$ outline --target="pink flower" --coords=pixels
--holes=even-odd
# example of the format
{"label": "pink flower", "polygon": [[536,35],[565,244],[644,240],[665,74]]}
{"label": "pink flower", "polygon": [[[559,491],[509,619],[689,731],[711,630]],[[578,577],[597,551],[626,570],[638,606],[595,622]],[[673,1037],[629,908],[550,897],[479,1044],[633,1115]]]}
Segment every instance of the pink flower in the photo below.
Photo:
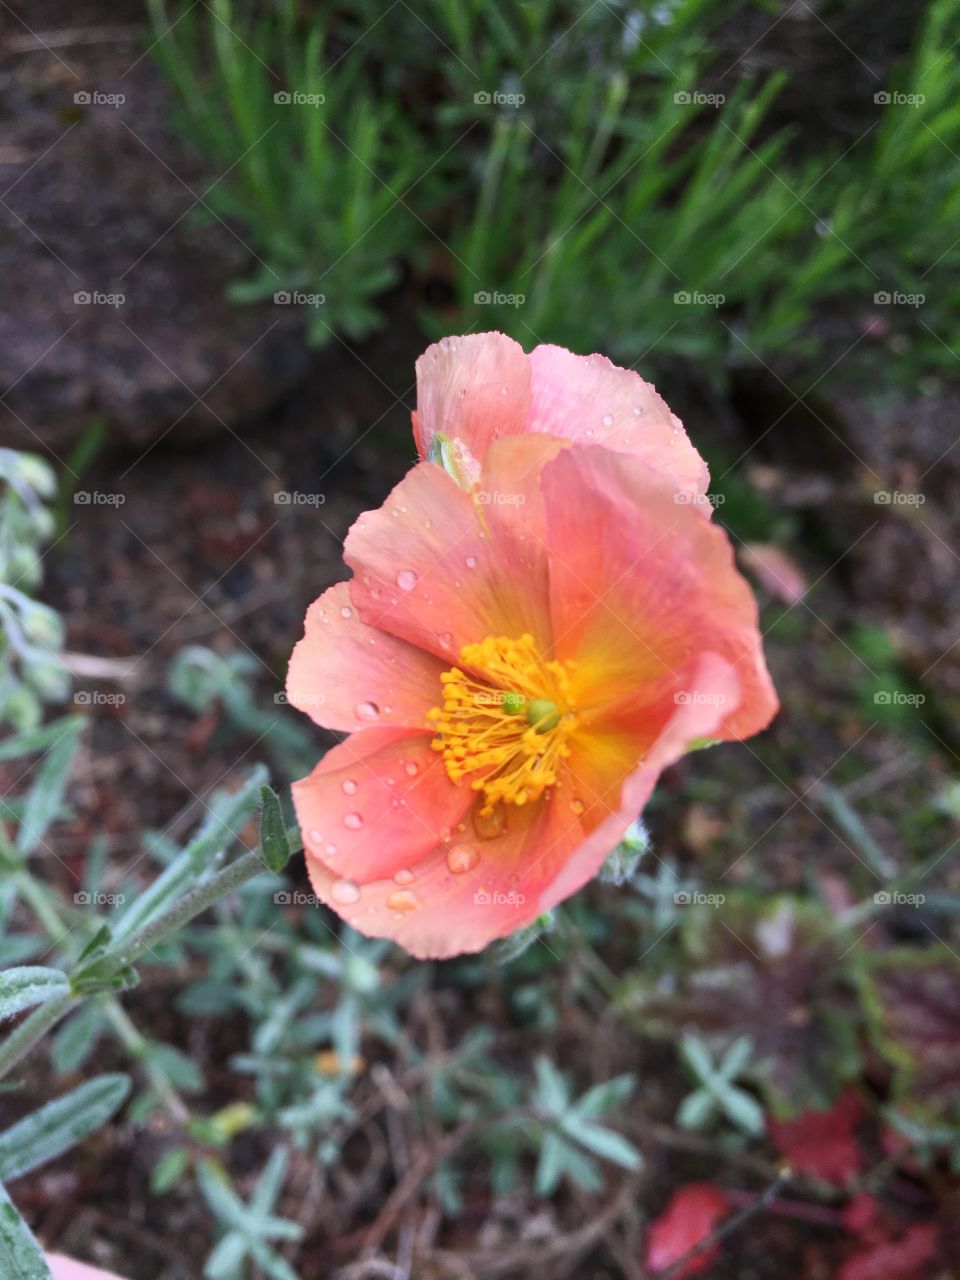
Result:
{"label": "pink flower", "polygon": [[305,635],[292,653],[287,686],[289,701],[326,727],[351,734],[292,789],[317,896],[362,933],[393,938],[418,957],[445,957],[476,950],[534,920],[589,881],[645,804],[661,771],[701,739],[742,739],[764,728],[777,709],[776,697],[764,666],[753,596],[736,569],[726,534],[695,506],[677,500],[677,482],[639,456],[522,433],[495,440],[487,448],[471,494],[433,462],[415,466],[377,511],[361,514],[345,541],[345,557],[354,577],[327,590],[308,610]]}
{"label": "pink flower", "polygon": [[427,349],[417,362],[417,409],[413,415],[414,434],[421,458],[442,459],[467,488],[475,482],[486,449],[495,440],[505,436],[537,432],[584,444],[595,444],[631,454],[673,477],[679,492],[693,498],[706,493],[709,477],[706,465],[689,440],[682,425],[655,390],[635,372],[618,367],[601,355],[579,356],[555,345],[539,345],[528,356],[518,343],[497,332],[445,338]]}
{"label": "pink flower", "polygon": [[46,1254],[45,1259],[49,1267],[53,1280],[123,1280],[116,1275],[58,1254]]}

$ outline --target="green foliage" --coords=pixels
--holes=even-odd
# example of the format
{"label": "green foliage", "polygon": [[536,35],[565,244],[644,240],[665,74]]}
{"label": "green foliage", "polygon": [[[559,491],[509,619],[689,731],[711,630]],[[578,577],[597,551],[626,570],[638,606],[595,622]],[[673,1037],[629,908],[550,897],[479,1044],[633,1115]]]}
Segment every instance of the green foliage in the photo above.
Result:
{"label": "green foliage", "polygon": [[39,456],[0,447],[0,726],[7,724],[19,729],[31,729],[39,725],[44,702],[65,699],[70,680],[60,658],[64,635],[62,622],[57,612],[33,599],[31,593],[41,582],[41,547],[53,535],[54,521],[50,508],[56,485],[52,468]]}
{"label": "green foliage", "polygon": [[248,1262],[272,1280],[298,1280],[297,1274],[271,1246],[276,1242],[297,1241],[303,1237],[303,1228],[294,1222],[276,1216],[274,1209],[282,1190],[287,1164],[286,1152],[279,1148],[274,1151],[261,1175],[256,1189],[249,1202],[244,1204],[231,1187],[229,1176],[221,1166],[204,1159],[198,1167],[198,1180],[201,1191],[223,1234],[207,1260],[204,1270],[206,1280],[242,1280],[249,1275]]}
{"label": "green foliage", "polygon": [[39,1165],[54,1159],[107,1122],[123,1103],[130,1090],[130,1078],[121,1074],[107,1074],[91,1079],[27,1117],[0,1134],[0,1181],[7,1181],[22,1176]]}
{"label": "green foliage", "polygon": [[716,1064],[707,1045],[697,1035],[685,1034],[680,1041],[681,1057],[698,1087],[684,1098],[677,1112],[676,1121],[682,1128],[705,1129],[718,1115],[722,1115],[748,1134],[758,1135],[764,1132],[764,1112],[750,1093],[736,1086],[735,1081],[747,1065],[752,1051],[751,1040],[745,1036],[736,1038]]}

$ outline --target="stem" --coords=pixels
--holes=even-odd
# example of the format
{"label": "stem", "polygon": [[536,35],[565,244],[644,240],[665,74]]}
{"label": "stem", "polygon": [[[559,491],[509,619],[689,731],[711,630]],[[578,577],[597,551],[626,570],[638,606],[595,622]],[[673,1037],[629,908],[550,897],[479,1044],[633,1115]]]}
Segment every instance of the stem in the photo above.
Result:
{"label": "stem", "polygon": [[9,1072],[71,1008],[75,1007],[84,997],[69,992],[35,1008],[0,1045],[0,1079]]}
{"label": "stem", "polygon": [[[147,951],[213,905],[218,899],[231,892],[259,874],[269,870],[258,848],[248,852],[203,884],[196,887],[117,950],[117,958],[129,964],[142,957]],[[292,854],[302,849],[302,838],[298,829],[292,827],[286,833]]]}

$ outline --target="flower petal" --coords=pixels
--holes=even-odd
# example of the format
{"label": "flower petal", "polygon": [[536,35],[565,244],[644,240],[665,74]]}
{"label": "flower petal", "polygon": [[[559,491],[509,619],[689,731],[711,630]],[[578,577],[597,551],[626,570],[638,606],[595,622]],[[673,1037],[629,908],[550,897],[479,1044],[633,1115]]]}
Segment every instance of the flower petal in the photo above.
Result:
{"label": "flower petal", "polygon": [[308,777],[293,783],[292,794],[308,857],[321,859],[337,877],[360,883],[392,875],[415,864],[458,824],[475,797],[467,786],[455,786],[448,777],[440,755],[431,749],[432,732],[411,735],[407,729],[374,728],[358,733],[331,749]]}
{"label": "flower petal", "polygon": [[530,403],[530,370],[527,356],[516,342],[500,333],[491,332],[443,339],[430,347],[417,361],[417,409],[413,416],[414,435],[421,458],[427,458],[434,434],[441,432],[463,441],[477,460],[481,461],[488,445],[496,438],[521,432]]}
{"label": "flower petal", "polygon": [[437,704],[441,673],[447,664],[399,639],[365,624],[351,600],[349,583],[338,583],[322,594],[307,610],[304,637],[295,647],[289,664],[286,689],[289,702],[325,728],[349,732],[382,723],[424,728],[428,709]]}
{"label": "flower petal", "polygon": [[551,605],[557,646],[578,661],[577,680],[598,701],[616,702],[673,676],[676,699],[695,693],[683,683],[692,656],[710,649],[736,665],[741,690],[737,708],[724,717],[714,737],[740,739],[765,728],[779,705],[764,662],[755,601],[747,583],[736,570],[727,533],[695,504],[678,501],[673,482],[638,459],[602,448],[574,446],[547,464],[542,477],[550,549]]}
{"label": "flower petal", "polygon": [[532,401],[525,430],[557,435],[582,444],[599,444],[620,452],[627,452],[672,477],[676,488],[689,494],[706,493],[710,477],[706,464],[689,440],[681,423],[654,389],[635,372],[618,367],[601,355],[580,356],[554,345],[540,345],[530,355]]}
{"label": "flower petal", "polygon": [[[596,765],[592,781],[567,779],[553,790],[550,800],[518,808],[507,805],[499,816],[499,832],[470,815],[459,825],[450,842],[437,845],[410,869],[412,877],[402,884],[383,878],[361,885],[356,900],[344,906],[335,889],[340,876],[320,857],[308,855],[308,868],[317,896],[363,934],[391,938],[418,958],[445,958],[478,950],[528,924],[582,886],[597,871],[644,805],[662,769],[682,755],[692,739],[714,733],[721,711],[715,702],[675,705],[643,762],[624,778],[619,764],[601,780],[602,768]],[[699,662],[695,682],[734,702],[737,680],[729,664],[709,653]],[[576,803],[581,782],[596,789],[587,809]]]}
{"label": "flower petal", "polygon": [[[528,573],[519,578],[505,556],[506,533],[491,540],[490,527],[505,528],[503,516],[480,514],[487,510],[434,463],[422,463],[411,470],[377,511],[363,513],[351,528],[345,543],[345,558],[355,572],[349,591],[364,621],[445,659],[449,667],[463,646],[491,635],[517,636],[529,630],[539,639],[548,634],[549,618],[545,581]],[[539,457],[544,447],[535,441],[521,446],[511,439],[510,445]]]}

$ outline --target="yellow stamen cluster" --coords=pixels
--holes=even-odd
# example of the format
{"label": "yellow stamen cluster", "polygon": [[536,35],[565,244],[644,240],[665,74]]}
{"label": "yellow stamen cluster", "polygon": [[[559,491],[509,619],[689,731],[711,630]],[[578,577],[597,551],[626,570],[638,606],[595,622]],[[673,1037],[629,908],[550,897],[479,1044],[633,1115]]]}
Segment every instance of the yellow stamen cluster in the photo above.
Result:
{"label": "yellow stamen cluster", "polygon": [[438,735],[431,744],[443,757],[448,776],[455,782],[472,775],[470,786],[483,794],[482,815],[490,814],[498,802],[520,805],[538,799],[545,789],[557,783],[559,762],[570,754],[568,738],[576,723],[571,703],[569,669],[573,664],[542,659],[532,635],[524,634],[518,640],[491,636],[481,642],[464,646],[460,653],[461,666],[442,673],[443,705],[428,712],[428,719]]}

